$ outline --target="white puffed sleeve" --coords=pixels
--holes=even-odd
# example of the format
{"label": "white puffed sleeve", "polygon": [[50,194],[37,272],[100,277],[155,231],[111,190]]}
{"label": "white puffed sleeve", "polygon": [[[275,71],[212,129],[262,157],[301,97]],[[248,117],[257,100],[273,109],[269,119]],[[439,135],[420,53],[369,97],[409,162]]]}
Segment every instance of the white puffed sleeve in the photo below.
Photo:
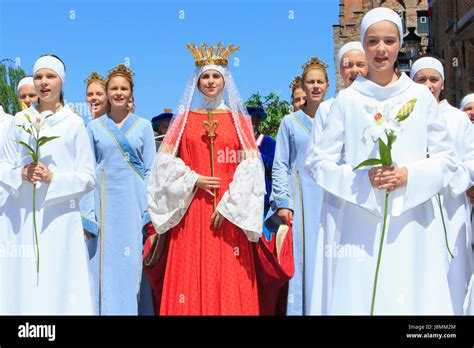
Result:
{"label": "white puffed sleeve", "polygon": [[403,206],[393,213],[395,216],[400,215],[404,212],[415,207],[424,202],[426,202],[447,186],[454,176],[457,168],[455,160],[455,154],[453,145],[447,129],[446,123],[439,112],[436,100],[432,97],[426,115],[428,120],[427,127],[428,152],[430,157],[413,163],[407,164],[408,177]]}
{"label": "white puffed sleeve", "polygon": [[147,186],[148,211],[152,222],[158,234],[163,234],[180,222],[187,210],[196,192],[195,183],[200,175],[193,171],[179,158],[168,154],[159,153],[156,157],[151,174],[148,179]]}
{"label": "white puffed sleeve", "polygon": [[462,194],[474,184],[474,126],[464,114],[460,115],[452,114],[452,118],[447,122],[456,122],[458,127],[457,128],[458,132],[453,136],[454,138],[458,168],[455,175],[449,183],[449,188],[452,195],[455,196]]}
{"label": "white puffed sleeve", "polygon": [[265,185],[264,170],[263,164],[259,158],[248,158],[241,162],[237,167],[232,181],[218,204],[217,209],[224,217],[235,225],[241,228],[247,236],[248,240],[252,242],[257,242],[262,234],[262,222],[264,206]]}

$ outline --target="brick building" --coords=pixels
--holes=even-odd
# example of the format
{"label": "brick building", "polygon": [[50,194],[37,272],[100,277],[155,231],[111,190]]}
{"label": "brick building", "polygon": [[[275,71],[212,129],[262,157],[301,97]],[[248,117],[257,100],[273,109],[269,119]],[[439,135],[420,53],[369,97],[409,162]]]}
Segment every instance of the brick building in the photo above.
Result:
{"label": "brick building", "polygon": [[[429,27],[428,0],[340,0],[340,5],[339,24],[333,25],[333,29],[335,57],[334,65],[337,65],[337,54],[341,46],[350,41],[360,41],[360,24],[365,13],[374,8],[379,6],[388,7],[398,12],[402,20],[405,32],[404,35],[405,38],[417,43],[411,50],[405,43],[399,56],[399,62],[402,71],[409,71],[412,63],[416,56],[427,52],[429,45]],[[343,85],[338,73],[337,74],[337,89],[339,90]]]}
{"label": "brick building", "polygon": [[443,95],[452,105],[459,106],[460,102],[464,95],[474,91],[474,0],[432,0],[431,17],[431,30],[432,44],[431,48],[432,52],[440,57],[444,59],[445,77],[445,87]]}

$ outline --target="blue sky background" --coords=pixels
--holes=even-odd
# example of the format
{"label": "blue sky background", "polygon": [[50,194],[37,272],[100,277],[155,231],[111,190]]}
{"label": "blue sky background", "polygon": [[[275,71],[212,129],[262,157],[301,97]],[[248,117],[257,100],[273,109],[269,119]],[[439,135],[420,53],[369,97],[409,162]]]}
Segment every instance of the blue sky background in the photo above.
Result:
{"label": "blue sky background", "polygon": [[187,43],[218,43],[240,45],[241,49],[231,57],[239,59],[239,66],[230,66],[241,94],[245,101],[254,91],[266,96],[269,92],[278,92],[284,100],[289,100],[290,92],[288,85],[296,75],[301,74],[301,65],[311,57],[316,56],[329,64],[330,89],[326,97],[334,96],[335,86],[334,55],[332,25],[338,23],[339,1],[334,0],[147,0],[0,0],[0,59],[9,58],[15,60],[29,75],[36,59],[42,54],[55,53],[67,64],[67,80],[64,88],[66,100],[77,105],[80,114],[84,114],[85,86],[83,81],[94,70],[105,76],[109,68],[127,62],[135,73],[135,97],[137,114],[148,119],[162,112],[164,108],[175,108],[186,84],[194,69],[194,62],[191,54],[186,48]]}

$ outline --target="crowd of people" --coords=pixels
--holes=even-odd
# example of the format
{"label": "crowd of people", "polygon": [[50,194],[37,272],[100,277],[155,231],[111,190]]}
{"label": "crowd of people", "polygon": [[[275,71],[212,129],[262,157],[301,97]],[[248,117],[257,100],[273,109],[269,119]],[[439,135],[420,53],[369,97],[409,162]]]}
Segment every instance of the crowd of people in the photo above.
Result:
{"label": "crowd of people", "polygon": [[123,64],[110,69],[106,78],[94,72],[86,80],[86,100],[93,117],[86,125],[64,101],[63,88],[66,81],[66,66],[57,55],[43,55],[35,63],[31,75],[18,82],[17,95],[22,111],[13,116],[0,113],[0,314],[177,315],[397,315],[468,315],[474,313],[472,205],[474,198],[474,94],[467,94],[458,109],[443,99],[444,70],[442,60],[428,55],[414,62],[409,77],[398,69],[397,57],[403,43],[403,27],[397,12],[381,7],[369,11],[362,20],[360,42],[347,42],[340,50],[336,61],[345,87],[333,98],[325,99],[329,84],[325,63],[313,56],[290,85],[293,110],[282,119],[276,139],[258,131],[267,116],[263,107],[245,107],[228,66],[228,57],[240,48],[233,46],[188,45],[196,67],[174,114],[169,108],[149,121],[134,114],[134,72]]}

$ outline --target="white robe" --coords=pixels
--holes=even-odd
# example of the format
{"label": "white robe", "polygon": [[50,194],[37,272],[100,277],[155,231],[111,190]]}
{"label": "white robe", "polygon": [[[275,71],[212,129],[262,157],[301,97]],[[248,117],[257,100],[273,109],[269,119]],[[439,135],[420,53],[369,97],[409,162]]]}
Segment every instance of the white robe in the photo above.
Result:
{"label": "white robe", "polygon": [[4,112],[3,108],[0,104],[0,151],[6,139],[7,133],[10,125],[13,118],[12,116]]}
{"label": "white robe", "polygon": [[[38,230],[40,263],[39,280],[37,284],[36,255],[36,246],[34,236],[32,205],[33,185],[21,179],[21,170],[24,165],[31,163],[31,159],[22,145],[15,143],[16,139],[32,144],[27,133],[18,127],[11,126],[4,148],[4,157],[0,165],[5,169],[0,180],[0,185],[9,193],[3,208],[7,226],[2,232],[6,246],[8,270],[0,280],[7,300],[1,303],[0,314],[40,315],[94,314],[93,298],[89,278],[87,249],[84,241],[79,204],[80,197],[95,187],[94,165],[90,143],[82,119],[73,113],[69,107],[65,106],[53,115],[45,119],[41,136],[61,136],[40,148],[40,159],[53,173],[53,179],[49,185],[44,183],[37,184],[37,193],[36,198],[37,208],[36,217]],[[26,122],[24,113],[20,112],[15,117],[15,126]],[[33,105],[27,111],[32,117],[37,111]]]}
{"label": "white robe", "polygon": [[[374,280],[382,229],[385,193],[372,187],[368,175],[369,168],[352,171],[354,167],[366,159],[378,157],[378,144],[372,138],[363,139],[364,129],[373,123],[374,115],[366,110],[377,105],[382,109],[386,104],[392,114],[397,112],[401,106],[413,98],[418,98],[415,107],[409,118],[402,123],[403,131],[393,145],[392,154],[395,166],[408,168],[408,186],[393,191],[389,197],[387,227],[380,268],[374,314],[453,314],[447,277],[443,228],[433,223],[434,209],[431,198],[449,183],[455,172],[454,151],[443,119],[438,113],[437,102],[425,86],[415,84],[404,73],[397,82],[387,87],[382,87],[360,76],[349,88],[340,92],[332,106],[324,135],[308,153],[306,168],[323,188],[346,201],[337,220],[337,251],[324,256],[333,258],[332,280],[328,314],[370,314]],[[426,149],[430,150],[431,158],[426,158]]]}
{"label": "white robe", "polygon": [[[6,221],[3,215],[2,203],[7,199],[7,194],[0,184],[0,279],[3,279],[5,273],[8,269],[5,253],[2,253],[2,249],[4,248],[6,240],[5,241],[6,233]],[[3,148],[9,128],[13,119],[11,115],[6,114],[3,110],[2,106],[0,104],[0,163],[3,156]],[[4,302],[6,301],[6,297],[4,293],[4,287],[0,285],[0,309],[4,307]],[[1,176],[2,168],[0,164],[0,178]]]}
{"label": "white robe", "polygon": [[[316,253],[316,261],[312,282],[313,284],[311,297],[309,315],[327,315],[331,288],[329,286],[332,282],[332,265],[330,257],[325,257],[332,253],[335,248],[335,244],[336,222],[344,201],[336,196],[325,190],[322,203],[323,208],[321,212],[319,227],[317,225],[318,244],[320,247],[320,251]],[[308,150],[310,153],[319,140],[325,136],[324,130],[330,117],[330,109],[336,98],[331,98],[321,103],[318,108],[308,144]],[[310,176],[312,171],[307,171]]]}
{"label": "white robe", "polygon": [[[448,276],[454,310],[454,314],[463,315],[463,306],[466,300],[467,292],[473,269],[472,264],[471,204],[466,195],[465,191],[474,184],[474,126],[462,111],[452,106],[444,99],[439,105],[439,112],[444,118],[455,148],[458,165],[458,171],[447,187],[440,193],[448,238],[448,243],[451,251],[455,256],[452,260],[449,253],[445,252],[449,265]],[[442,223],[439,210],[435,210],[438,215],[438,223]]]}
{"label": "white robe", "polygon": [[[6,140],[7,134],[10,126],[13,120],[13,116],[10,115],[5,113],[2,106],[0,104],[0,162],[3,155],[3,146]],[[2,206],[3,206],[2,202],[4,202],[6,198],[6,193],[4,189],[0,186],[0,217],[2,213]],[[0,171],[1,169],[2,168],[0,165]],[[0,172],[0,178],[1,176],[1,171]],[[0,221],[0,225],[1,227],[1,223]],[[0,227],[0,231],[2,230]]]}

